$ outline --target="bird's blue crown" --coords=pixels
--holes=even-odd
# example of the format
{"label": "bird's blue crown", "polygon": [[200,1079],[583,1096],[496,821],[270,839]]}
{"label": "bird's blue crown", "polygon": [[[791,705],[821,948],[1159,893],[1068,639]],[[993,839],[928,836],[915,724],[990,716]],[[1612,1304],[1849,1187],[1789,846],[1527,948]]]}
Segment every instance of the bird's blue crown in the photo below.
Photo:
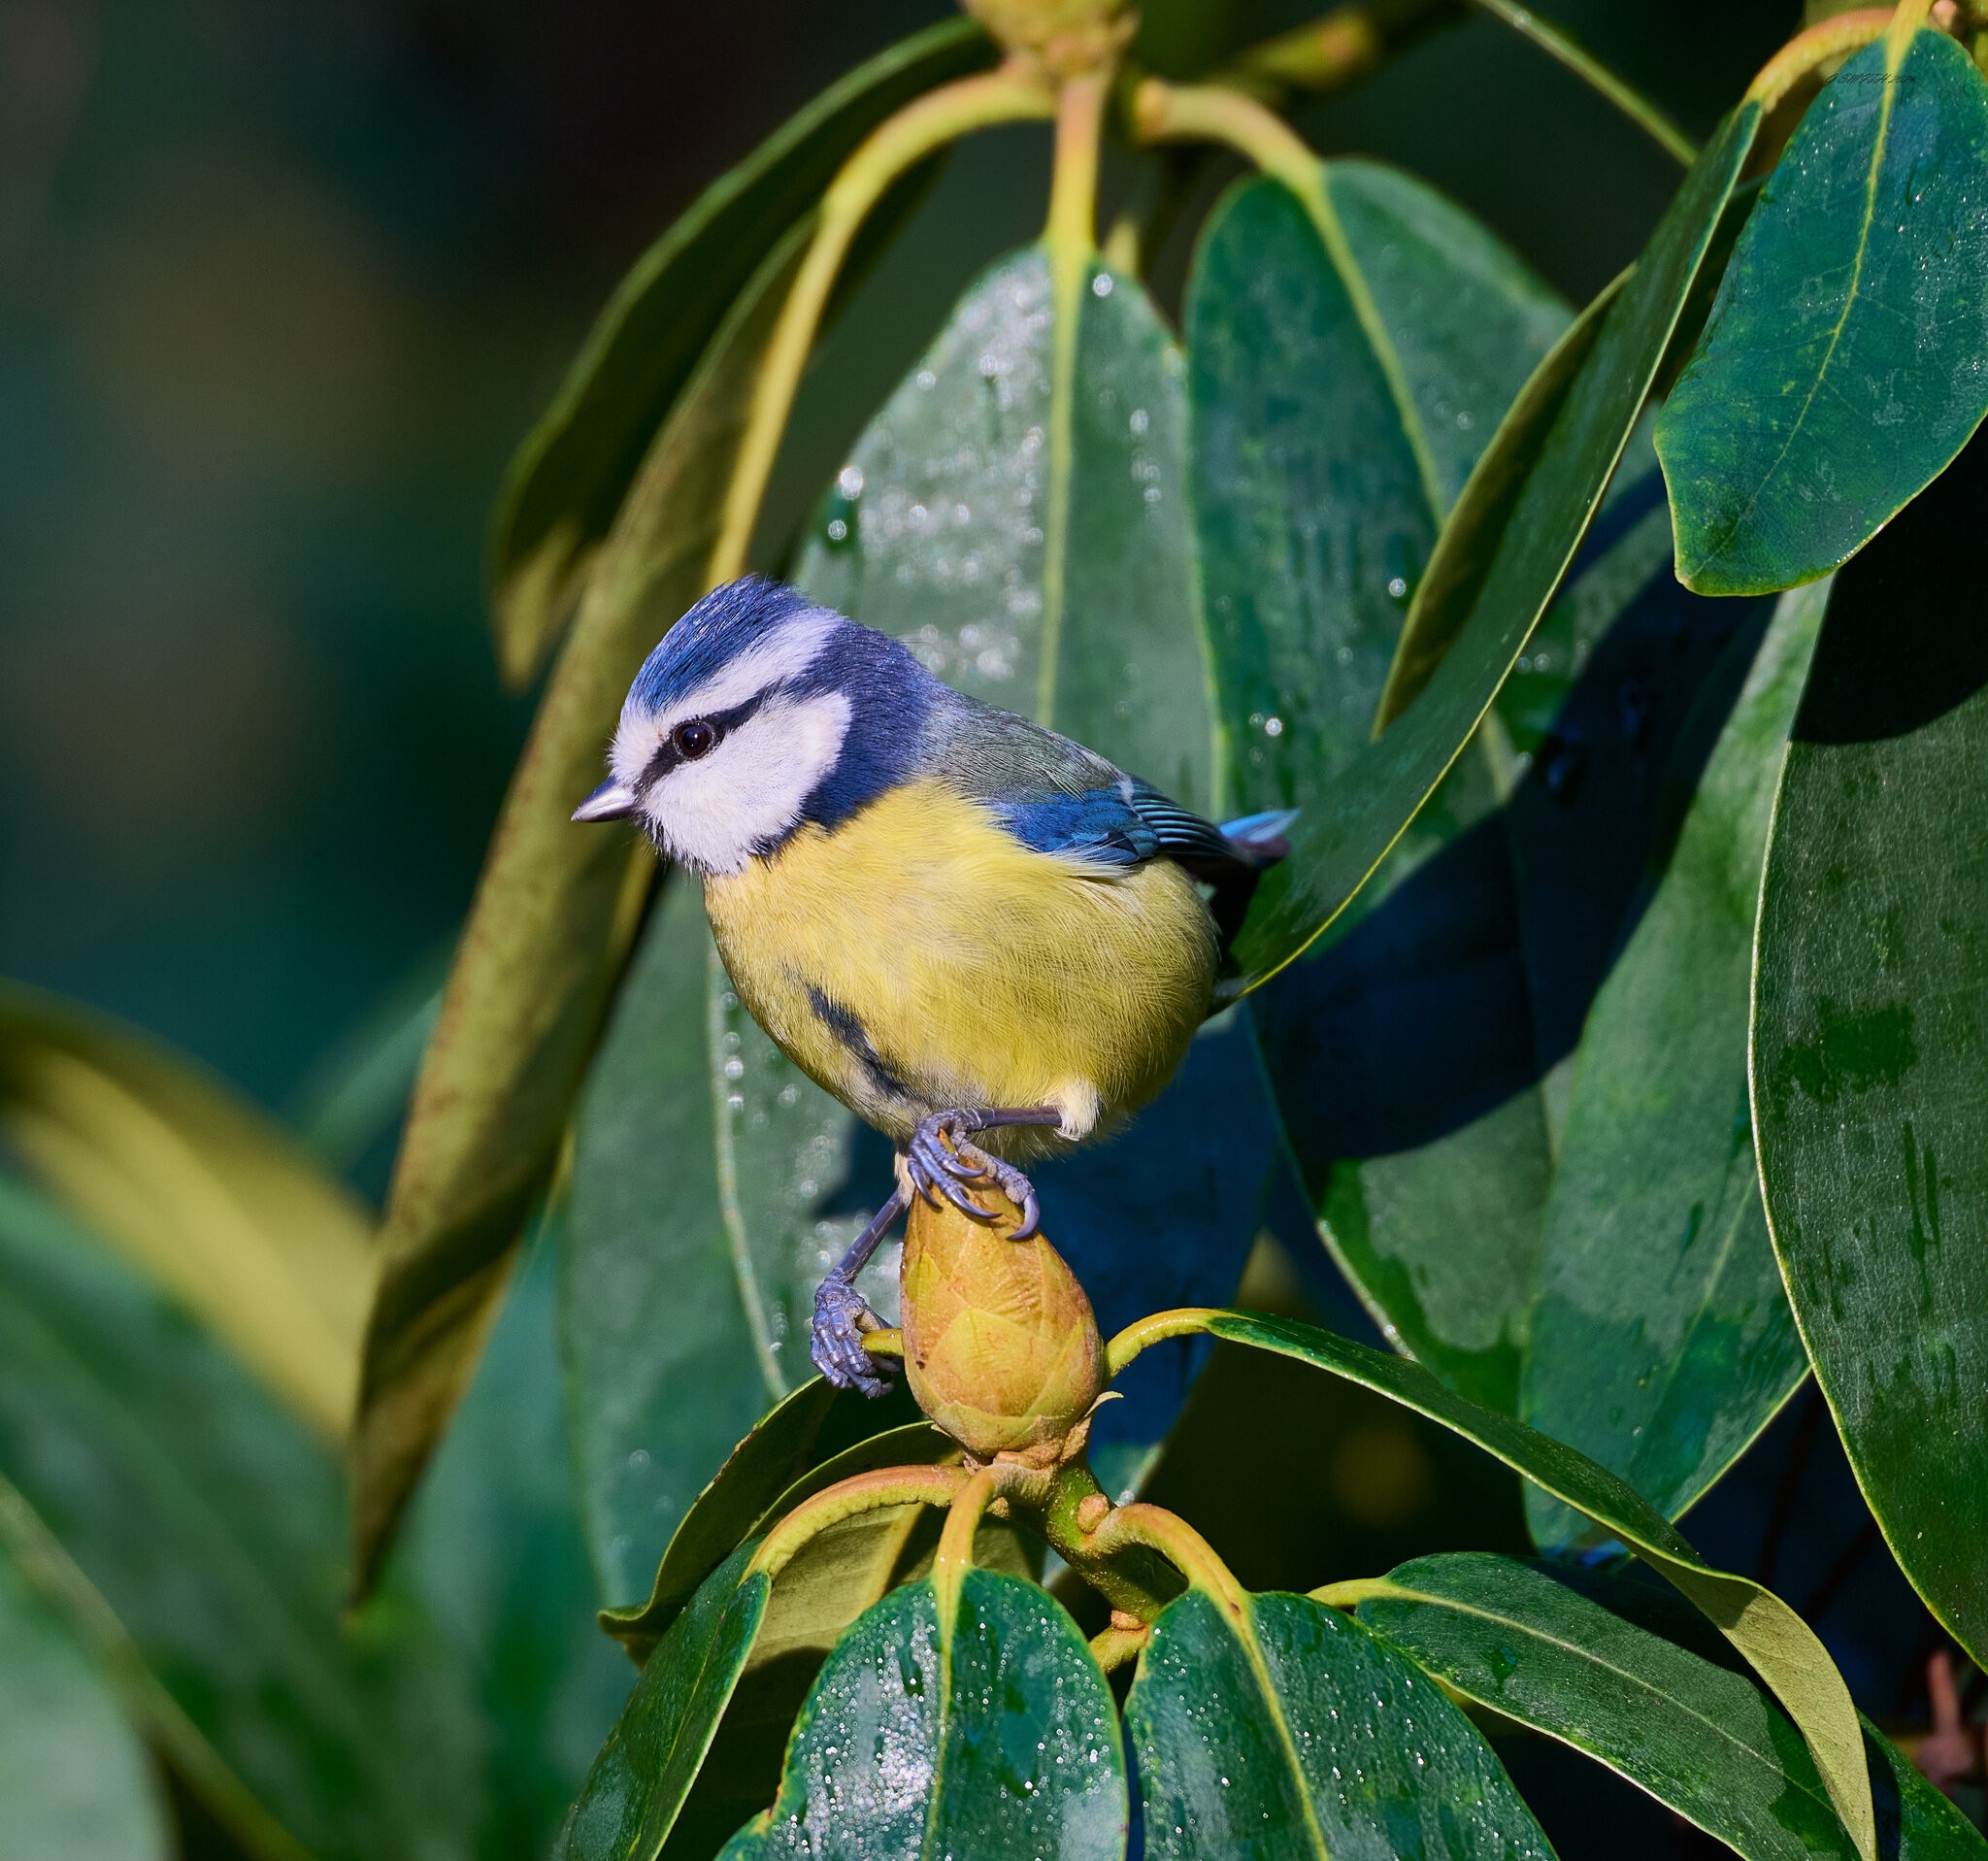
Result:
{"label": "bird's blue crown", "polygon": [[652,714],[671,708],[704,684],[739,655],[810,609],[810,604],[796,589],[750,575],[711,591],[686,612],[652,650],[635,678],[629,696],[638,707]]}

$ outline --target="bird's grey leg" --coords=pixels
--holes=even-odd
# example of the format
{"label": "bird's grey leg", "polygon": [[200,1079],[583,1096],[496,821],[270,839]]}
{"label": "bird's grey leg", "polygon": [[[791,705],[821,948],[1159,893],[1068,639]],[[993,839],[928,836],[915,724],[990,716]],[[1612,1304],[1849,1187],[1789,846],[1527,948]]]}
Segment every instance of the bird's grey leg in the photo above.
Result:
{"label": "bird's grey leg", "polygon": [[889,1229],[910,1205],[910,1191],[901,1183],[819,1285],[814,1298],[810,1356],[829,1382],[839,1388],[854,1388],[874,1399],[887,1393],[890,1381],[881,1365],[863,1346],[864,1333],[880,1327],[880,1322],[855,1289],[854,1280]]}
{"label": "bird's grey leg", "polygon": [[1002,1127],[1061,1125],[1062,1113],[1053,1106],[983,1110],[957,1109],[935,1114],[919,1122],[907,1148],[908,1170],[919,1193],[936,1208],[941,1195],[973,1218],[989,1221],[995,1218],[974,1201],[961,1185],[972,1180],[992,1180],[1021,1212],[1021,1222],[1011,1238],[1019,1242],[1033,1237],[1040,1225],[1040,1210],[1035,1190],[1026,1176],[1013,1166],[985,1152],[969,1141],[972,1133]]}

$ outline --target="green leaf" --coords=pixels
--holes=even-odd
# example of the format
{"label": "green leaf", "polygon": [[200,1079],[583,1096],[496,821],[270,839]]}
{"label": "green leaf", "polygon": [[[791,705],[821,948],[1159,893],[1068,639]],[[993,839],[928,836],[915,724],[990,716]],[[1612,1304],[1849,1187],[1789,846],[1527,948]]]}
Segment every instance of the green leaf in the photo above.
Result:
{"label": "green leaf", "polygon": [[1672,1524],[1617,1475],[1552,1438],[1456,1395],[1417,1365],[1291,1320],[1237,1312],[1215,1312],[1194,1325],[1212,1336],[1293,1358],[1368,1387],[1458,1433],[1587,1516],[1644,1559],[1698,1608],[1745,1656],[1799,1725],[1860,1855],[1871,1861],[1873,1838],[1870,1787],[1850,1695],[1820,1642],[1788,1605],[1751,1579],[1710,1569]]}
{"label": "green leaf", "polygon": [[[1750,1860],[1853,1852],[1800,1735],[1772,1699],[1728,1664],[1716,1643],[1706,1645],[1704,1624],[1641,1583],[1597,1573],[1527,1565],[1482,1553],[1420,1558],[1376,1580],[1339,1586],[1366,1625],[1460,1694],[1593,1756]],[[1861,1722],[1875,1793],[1877,1853],[1886,1861],[1954,1861],[1988,1853],[1980,1833],[1866,1719]]]}
{"label": "green leaf", "polygon": [[1977,1111],[1988,1037],[1988,953],[1979,934],[1988,889],[1979,825],[1988,803],[1988,659],[1979,626],[1976,519],[1988,482],[1988,445],[1978,443],[1837,580],[1782,777],[1763,888],[1753,1000],[1752,1093],[1770,1227],[1803,1337],[1866,1497],[1899,1563],[1936,1613],[1977,1657],[1988,1653],[1988,1435],[1978,1426],[1988,1386],[1988,1146]]}
{"label": "green leaf", "polygon": [[468,1677],[420,1606],[403,1592],[348,1629],[344,1622],[342,1479],[337,1461],[186,1318],[37,1198],[0,1180],[0,1526],[11,1545],[59,1573],[78,1612],[119,1649],[152,1734],[219,1821],[263,1861],[372,1861],[468,1851],[480,1819],[481,1725]]}
{"label": "green leaf", "polygon": [[[1526,1352],[1521,1415],[1622,1475],[1662,1512],[1675,1517],[1710,1485],[1774,1413],[1807,1370],[1770,1246],[1757,1183],[1745,1079],[1753,930],[1774,788],[1827,596],[1821,589],[1785,596],[1764,637],[1748,628],[1728,651],[1746,679],[1694,791],[1676,841],[1651,875],[1653,893],[1586,1019],[1550,1198]],[[1580,1521],[1528,1492],[1535,1533],[1543,1545],[1577,1536]],[[1717,681],[1708,700],[1723,704],[1730,681]]]}
{"label": "green leaf", "polygon": [[571,809],[599,780],[601,751],[634,673],[660,633],[703,591],[726,482],[760,360],[801,248],[791,237],[758,272],[706,352],[648,454],[590,581],[587,600],[561,653],[506,798],[409,1116],[386,1215],[387,1256],[368,1330],[353,1450],[355,1571],[362,1590],[372,1579],[385,1541],[468,1379],[497,1307],[523,1222],[549,1180],[573,1102],[634,928],[634,907],[652,881],[651,855],[616,835],[577,831]]}
{"label": "green leaf", "polygon": [[1115,1861],[1125,1852],[1128,1798],[1116,1718],[1105,1678],[1068,1614],[1036,1585],[989,1571],[971,1568],[952,1581],[943,1575],[900,1587],[864,1615],[825,1662],[793,1733],[779,1798],[723,1851],[733,1861],[795,1855],[859,1861],[884,1854],[918,1861],[972,1854],[976,1861]]}
{"label": "green leaf", "polygon": [[48,1193],[115,1245],[139,1271],[199,1313],[238,1356],[324,1438],[338,1440],[348,1424],[357,1376],[359,1344],[376,1271],[370,1221],[359,1203],[267,1117],[216,1078],[134,1030],[24,985],[0,982],[0,1134]]}
{"label": "green leaf", "polygon": [[1865,1719],[1864,1726],[1876,1793],[1879,1853],[1883,1861],[1981,1861],[1988,1848],[1981,1832],[1950,1799],[1932,1784],[1901,1751]]}
{"label": "green leaf", "polygon": [[1702,345],[1671,397],[1656,430],[1676,521],[1679,574],[1689,586],[1713,594],[1769,591],[1814,580],[1842,563],[1952,460],[1988,410],[1988,203],[1979,183],[1988,161],[1988,88],[1964,49],[1943,31],[1893,31],[1850,59],[1806,113],[1769,182],[1722,282]]}
{"label": "green leaf", "polygon": [[1503,414],[1569,320],[1561,302],[1478,223],[1422,183],[1376,163],[1321,163],[1320,184],[1334,237],[1329,245],[1298,197],[1274,180],[1245,181],[1223,197],[1201,232],[1185,300],[1194,438],[1193,495],[1214,678],[1236,805],[1251,810],[1309,804],[1366,743],[1407,607],[1445,515]]}
{"label": "green leaf", "polygon": [[652,1857],[659,1854],[707,1753],[765,1617],[772,1585],[765,1574],[750,1568],[751,1547],[742,1547],[710,1578],[665,1635],[646,1666],[625,1711],[586,1779],[554,1851],[556,1861],[593,1861],[593,1857]]}
{"label": "green leaf", "polygon": [[[735,1447],[679,1522],[661,1558],[648,1600],[639,1607],[600,1611],[600,1624],[642,1660],[711,1572],[776,1512],[785,1510],[781,1500],[820,1461],[840,1457],[832,1447],[824,1451],[823,1441],[855,1432],[899,1435],[906,1431],[888,1427],[896,1406],[873,1403],[815,1378],[777,1404]],[[831,1415],[842,1425],[831,1428]]]}
{"label": "green leaf", "polygon": [[[1474,221],[1420,183],[1374,163],[1321,163],[1316,219],[1282,183],[1261,179],[1233,187],[1203,228],[1187,291],[1194,493],[1209,640],[1232,794],[1249,810],[1313,803],[1366,744],[1406,610],[1442,519],[1498,419],[1568,319],[1560,302]],[[1257,1005],[1256,1023],[1280,1114],[1328,1242],[1364,1296],[1410,1350],[1508,1407],[1517,1369],[1503,1312],[1522,1305],[1547,1170],[1537,1104],[1526,1094],[1442,1141],[1362,1162],[1343,1157],[1347,1122],[1318,1102],[1347,1080],[1347,1042],[1320,1040],[1318,974]],[[1391,888],[1421,859],[1497,804],[1487,755],[1462,762],[1369,891]],[[1424,1234],[1445,1269],[1440,1278],[1402,1269],[1424,1251]],[[1434,1309],[1452,1290],[1460,1325]],[[1480,1204],[1460,1219],[1459,1189]],[[1480,1365],[1486,1340],[1500,1362]]]}
{"label": "green leaf", "polygon": [[8,1861],[165,1861],[176,1849],[149,1756],[120,1710],[113,1686],[90,1655],[30,1586],[23,1570],[0,1544],[0,1802],[6,1805]]}
{"label": "green leaf", "polygon": [[1700,159],[1627,282],[1584,315],[1537,371],[1468,482],[1414,597],[1383,702],[1392,728],[1345,764],[1342,781],[1306,811],[1292,831],[1292,856],[1265,876],[1239,943],[1239,959],[1251,985],[1284,966],[1321,933],[1374,871],[1452,764],[1493,700],[1567,570],[1619,459],[1753,139],[1759,110],[1750,104],[1730,119]]}
{"label": "green leaf", "polygon": [[[771,1585],[747,1569],[752,1545],[741,1545],[705,1582],[656,1645],[613,1732],[582,1785],[556,1848],[556,1861],[654,1861],[657,1856],[707,1856],[777,1789],[786,1735],[818,1666],[854,1620],[898,1581],[911,1537],[927,1514],[913,1504],[869,1512],[841,1521],[810,1540]],[[983,1529],[976,1549],[999,1557],[1006,1526]]]}
{"label": "green leaf", "polygon": [[954,18],[909,37],[855,69],[798,113],[741,163],[714,182],[638,261],[605,307],[554,399],[511,463],[493,520],[489,562],[498,661],[509,683],[527,683],[566,619],[653,437],[681,396],[708,346],[763,258],[814,206],[840,165],[883,119],[916,96],[991,62],[992,48],[972,21]]}
{"label": "green leaf", "polygon": [[1802,1737],[1770,1694],[1695,1645],[1704,1625],[1640,1583],[1474,1553],[1417,1559],[1372,1582],[1343,1586],[1363,1624],[1460,1694],[1595,1757],[1751,1861],[1805,1861],[1809,1855],[1854,1855]]}
{"label": "green leaf", "polygon": [[1241,1856],[1273,1860],[1376,1852],[1422,1861],[1479,1856],[1547,1861],[1552,1848],[1480,1735],[1425,1677],[1358,1624],[1307,1598],[1276,1593],[1225,1600],[1196,1586],[1170,1604],[1157,1619],[1125,1709],[1140,1779],[1146,1853],[1158,1861]]}

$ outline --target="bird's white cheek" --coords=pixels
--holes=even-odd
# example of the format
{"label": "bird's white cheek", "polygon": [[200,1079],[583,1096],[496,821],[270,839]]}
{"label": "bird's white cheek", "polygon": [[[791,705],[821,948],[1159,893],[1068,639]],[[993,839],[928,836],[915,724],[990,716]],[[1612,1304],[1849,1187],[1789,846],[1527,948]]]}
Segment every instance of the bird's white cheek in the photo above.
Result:
{"label": "bird's white cheek", "polygon": [[680,765],[651,790],[646,807],[672,855],[707,874],[737,873],[751,855],[795,827],[809,795],[834,767],[849,725],[850,705],[841,693],[828,693],[796,702],[770,702],[701,761]]}

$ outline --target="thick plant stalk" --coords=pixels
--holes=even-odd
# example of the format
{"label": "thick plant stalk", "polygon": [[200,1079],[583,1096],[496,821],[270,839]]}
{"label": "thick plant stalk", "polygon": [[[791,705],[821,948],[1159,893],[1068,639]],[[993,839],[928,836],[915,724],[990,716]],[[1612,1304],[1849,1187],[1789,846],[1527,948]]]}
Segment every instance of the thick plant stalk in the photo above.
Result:
{"label": "thick plant stalk", "polygon": [[1464,0],[1350,0],[1316,18],[1275,35],[1242,50],[1212,74],[1214,83],[1273,101],[1293,90],[1323,92],[1342,86],[1378,69],[1385,60],[1437,25],[1459,23],[1468,16]]}
{"label": "thick plant stalk", "polygon": [[1866,8],[1839,15],[1796,35],[1764,66],[1749,86],[1744,98],[1760,105],[1764,114],[1772,112],[1798,83],[1825,63],[1863,49],[1914,12],[1913,27],[1924,20],[1929,7],[1907,3],[1898,8]]}
{"label": "thick plant stalk", "polygon": [[1441,513],[1448,503],[1384,321],[1350,252],[1339,216],[1327,192],[1323,163],[1306,142],[1270,108],[1253,97],[1220,84],[1176,85],[1148,78],[1134,92],[1131,111],[1135,135],[1147,143],[1194,142],[1228,146],[1287,188],[1304,208],[1348,291],[1349,300],[1378,362],[1415,460],[1424,495],[1432,512]]}
{"label": "thick plant stalk", "polygon": [[1067,581],[1071,474],[1074,468],[1073,427],[1079,326],[1083,296],[1095,255],[1095,206],[1104,106],[1109,86],[1109,72],[1097,71],[1068,80],[1059,93],[1052,189],[1044,242],[1048,253],[1052,298],[1051,415],[1048,450],[1050,479],[1043,574],[1043,619],[1036,720],[1045,728],[1054,728],[1053,712]]}
{"label": "thick plant stalk", "polygon": [[708,579],[715,586],[744,573],[766,487],[820,319],[857,232],[889,186],[920,161],[965,134],[1005,122],[1051,117],[1056,95],[1041,75],[1012,61],[992,72],[955,82],[911,104],[878,127],[841,170],[823,197],[813,239],[791,286],[758,379],[746,434],[742,442]]}
{"label": "thick plant stalk", "polygon": [[970,1477],[957,1467],[891,1467],[856,1476],[830,1487],[798,1506],[769,1533],[752,1559],[752,1568],[774,1579],[809,1542],[833,1525],[866,1512],[902,1505],[949,1506],[968,1484]]}

